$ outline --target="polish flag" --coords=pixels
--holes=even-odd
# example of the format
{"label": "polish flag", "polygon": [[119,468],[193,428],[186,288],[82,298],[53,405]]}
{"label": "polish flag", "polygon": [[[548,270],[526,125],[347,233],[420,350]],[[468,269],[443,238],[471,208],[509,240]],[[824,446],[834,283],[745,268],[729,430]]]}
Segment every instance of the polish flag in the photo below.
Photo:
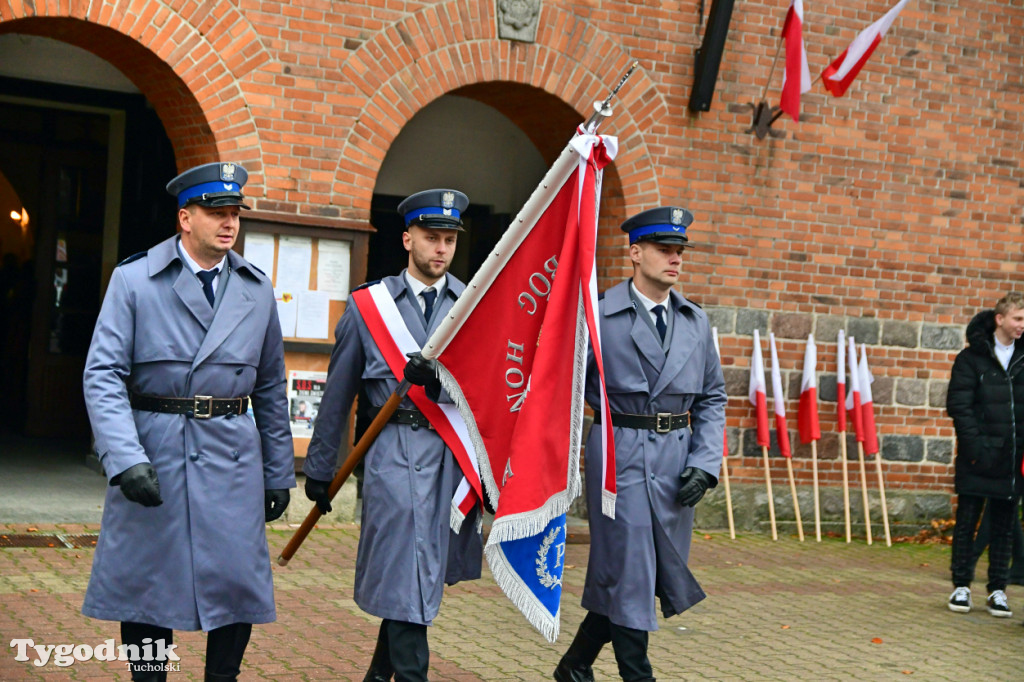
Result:
{"label": "polish flag", "polygon": [[782,386],[782,382],[774,334],[770,334],[770,351],[772,363],[771,372],[773,395],[773,401],[777,438],[780,452],[785,457],[792,457],[792,453],[786,420],[785,401]]}
{"label": "polish flag", "polygon": [[755,328],[754,333],[753,348],[750,367],[749,392],[749,401],[756,407],[757,425],[757,445],[770,447],[770,436],[767,412],[767,403],[762,352],[760,344],[759,332]]}
{"label": "polish flag", "polygon": [[798,412],[798,430],[801,443],[805,444],[821,438],[818,410],[817,405],[816,372],[817,357],[813,334],[809,334],[806,346],[805,352]]}
{"label": "polish flag", "polygon": [[881,18],[859,34],[843,53],[826,68],[822,74],[822,81],[826,89],[834,96],[842,96],[859,73],[906,4],[909,0],[901,0]]}
{"label": "polish flag", "polygon": [[847,428],[846,421],[846,382],[845,359],[846,355],[845,340],[845,335],[843,330],[839,330],[837,340],[837,430],[840,432],[845,432]]}
{"label": "polish flag", "polygon": [[857,442],[864,442],[861,384],[858,367],[855,340],[852,336],[848,338],[848,362],[850,369],[849,375],[850,391],[846,397],[845,406],[853,422]]}
{"label": "polish flag", "polygon": [[867,455],[879,453],[879,447],[873,411],[873,400],[870,386],[874,379],[868,367],[865,344],[861,344],[861,351],[858,369],[858,375],[860,386],[861,404],[864,438],[864,450]]}
{"label": "polish flag", "polygon": [[811,82],[802,35],[803,15],[803,0],[793,0],[787,13],[782,33],[785,44],[785,67],[780,105],[781,109],[792,117],[794,121],[798,121],[801,94],[810,90]]}

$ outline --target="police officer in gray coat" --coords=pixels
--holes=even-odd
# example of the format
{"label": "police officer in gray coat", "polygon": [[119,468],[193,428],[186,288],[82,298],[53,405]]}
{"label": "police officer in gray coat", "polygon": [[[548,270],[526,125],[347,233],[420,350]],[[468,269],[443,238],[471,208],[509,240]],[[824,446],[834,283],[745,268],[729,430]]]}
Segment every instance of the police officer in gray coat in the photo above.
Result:
{"label": "police officer in gray coat", "polygon": [[[265,523],[282,515],[295,484],[293,447],[289,424],[282,337],[271,281],[232,250],[238,231],[247,171],[237,164],[213,163],[192,168],[172,180],[166,189],[178,199],[179,234],[121,263],[113,272],[95,328],[84,371],[84,393],[99,456],[110,482],[83,614],[96,618],[121,621],[122,642],[143,652],[171,645],[174,629],[207,631],[206,681],[236,680],[253,624],[276,620]],[[160,661],[132,663],[132,680],[166,680]]]}
{"label": "police officer in gray coat", "polygon": [[[439,611],[444,583],[479,577],[482,541],[476,529],[478,509],[468,515],[457,537],[448,529],[453,492],[462,475],[449,449],[407,397],[368,451],[364,461],[362,524],[357,556],[354,599],[363,610],[383,619],[374,653],[365,681],[419,682],[427,679],[429,652],[426,630]],[[448,273],[468,199],[462,192],[438,188],[410,196],[397,207],[407,223],[402,242],[409,254],[407,270],[370,285],[385,286],[410,334],[421,348],[464,289],[464,284]],[[337,464],[337,453],[353,401],[362,387],[375,412],[386,402],[399,383],[371,335],[359,305],[351,298],[337,327],[325,390],[304,465],[306,494],[325,513],[331,510],[327,490]],[[427,395],[437,402],[451,402],[436,379],[435,363],[415,354],[405,368],[404,378],[427,389]]]}
{"label": "police officer in gray coat", "polygon": [[[706,596],[687,567],[695,505],[717,481],[722,456],[726,398],[723,376],[706,313],[672,289],[680,277],[691,213],[679,207],[663,207],[641,212],[621,225],[629,235],[633,278],[606,291],[599,307],[605,377],[615,439],[616,500],[614,520],[602,514],[601,427],[592,428],[586,447],[586,471],[591,547],[582,605],[588,612],[568,650],[553,673],[558,682],[593,681],[592,665],[604,644],[611,641],[622,680],[648,682],[655,679],[647,655],[648,632],[658,629],[654,597],[658,597],[665,618],[682,612]],[[591,355],[586,400],[599,407],[597,372]]]}

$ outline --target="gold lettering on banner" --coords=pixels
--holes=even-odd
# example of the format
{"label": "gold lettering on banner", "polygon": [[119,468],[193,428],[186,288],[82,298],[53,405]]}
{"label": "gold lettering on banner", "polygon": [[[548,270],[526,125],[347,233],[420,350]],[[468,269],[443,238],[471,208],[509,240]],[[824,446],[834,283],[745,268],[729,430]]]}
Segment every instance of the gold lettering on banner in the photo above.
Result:
{"label": "gold lettering on banner", "polygon": [[[523,389],[520,391],[507,395],[507,401],[513,402],[508,411],[513,412],[519,412],[529,391],[529,381],[524,375],[523,370],[514,366],[508,368],[505,373],[505,383],[509,389]],[[525,344],[516,344],[510,338],[507,342],[507,360],[522,366],[524,359],[523,353]],[[525,382],[526,388],[522,388]]]}
{"label": "gold lettering on banner", "polygon": [[[524,291],[519,294],[518,301],[520,308],[526,310],[527,314],[534,315],[539,307],[538,299],[546,299],[551,290],[557,266],[557,256],[552,256],[544,263],[543,272],[533,272],[528,279],[528,287],[530,291]],[[526,309],[527,304],[531,307]]]}

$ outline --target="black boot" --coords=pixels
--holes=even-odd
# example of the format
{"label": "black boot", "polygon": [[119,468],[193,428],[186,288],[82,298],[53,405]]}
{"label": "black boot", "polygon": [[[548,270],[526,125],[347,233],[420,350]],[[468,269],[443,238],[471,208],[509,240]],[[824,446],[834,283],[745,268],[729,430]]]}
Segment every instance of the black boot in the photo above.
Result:
{"label": "black boot", "polygon": [[621,679],[625,682],[655,682],[652,669],[647,655],[648,639],[648,632],[611,624],[611,639]]}
{"label": "black boot", "polygon": [[580,626],[574,639],[554,670],[553,677],[557,682],[595,682],[592,666],[606,640],[595,637],[587,628],[587,619]]}
{"label": "black boot", "polygon": [[380,628],[376,645],[369,668],[364,678],[363,682],[389,682],[392,678],[394,672],[389,659],[389,648],[387,632],[387,621],[382,621]]}

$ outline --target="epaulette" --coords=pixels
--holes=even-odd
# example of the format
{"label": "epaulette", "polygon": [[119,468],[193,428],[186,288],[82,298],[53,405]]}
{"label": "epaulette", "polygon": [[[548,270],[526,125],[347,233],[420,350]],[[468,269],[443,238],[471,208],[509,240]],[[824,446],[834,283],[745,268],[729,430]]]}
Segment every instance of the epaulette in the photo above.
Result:
{"label": "epaulette", "polygon": [[701,305],[695,301],[686,297],[684,297],[684,299],[699,309],[703,309]]}
{"label": "epaulette", "polygon": [[261,269],[257,266],[251,263],[248,263],[249,267],[250,267],[257,271],[269,279],[271,278]]}
{"label": "epaulette", "polygon": [[598,294],[598,300],[601,301],[603,300],[605,296],[605,292],[603,291]]}
{"label": "epaulette", "polygon": [[130,256],[125,259],[119,263],[117,267],[131,263],[142,258],[146,256],[148,252],[147,251],[143,251]]}
{"label": "epaulette", "polygon": [[357,291],[374,285],[380,282],[382,280],[378,279],[379,280],[370,281],[362,284],[354,288],[352,291]]}

